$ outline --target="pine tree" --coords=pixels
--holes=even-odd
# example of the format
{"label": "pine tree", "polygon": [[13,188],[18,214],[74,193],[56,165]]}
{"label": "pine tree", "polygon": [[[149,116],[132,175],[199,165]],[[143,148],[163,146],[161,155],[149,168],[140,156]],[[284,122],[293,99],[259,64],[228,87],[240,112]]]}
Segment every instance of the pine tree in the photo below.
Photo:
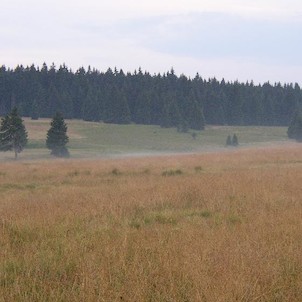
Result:
{"label": "pine tree", "polygon": [[66,146],[67,142],[68,144],[69,139],[67,135],[67,126],[61,114],[57,112],[50,124],[51,126],[47,133],[47,135],[46,144],[47,148],[51,150],[51,154],[58,157],[69,157],[69,152]]}
{"label": "pine tree", "polygon": [[39,105],[36,99],[35,98],[32,104],[31,113],[31,119],[34,120],[38,120],[40,115]]}
{"label": "pine tree", "polygon": [[101,118],[100,107],[100,103],[98,97],[97,91],[91,87],[90,87],[87,93],[87,95],[83,104],[82,112],[82,116],[83,120],[88,121],[90,121],[99,122]]}
{"label": "pine tree", "polygon": [[105,101],[104,116],[104,122],[107,123],[124,124],[128,124],[132,121],[131,120],[130,112],[127,100],[124,94],[123,95],[123,91],[119,91],[119,89],[115,86],[114,85],[111,89],[110,93]]}
{"label": "pine tree", "polygon": [[2,118],[0,129],[0,151],[14,151],[16,160],[18,156],[18,153],[22,152],[28,140],[27,137],[27,133],[23,121],[19,115],[16,107],[14,107],[11,112],[11,113]]}
{"label": "pine tree", "polygon": [[296,112],[295,112],[287,132],[289,138],[294,139],[295,139],[299,142],[302,142],[302,110],[300,109],[301,110],[296,110]]}
{"label": "pine tree", "polygon": [[53,115],[58,111],[62,112],[61,99],[60,95],[56,87],[53,83],[51,83],[47,92],[48,97],[47,98],[47,104],[46,104],[48,108],[47,109],[48,115]]}
{"label": "pine tree", "polygon": [[176,127],[180,124],[182,119],[177,102],[176,102],[174,97],[172,94],[168,94],[165,96],[163,109],[161,113],[161,117],[160,126],[163,128]]}
{"label": "pine tree", "polygon": [[114,122],[118,124],[129,124],[131,121],[131,117],[129,108],[127,100],[125,96],[121,90],[119,93],[118,91],[116,102],[117,100],[117,106],[115,112],[115,117]]}
{"label": "pine tree", "polygon": [[226,142],[226,146],[232,146],[232,139],[230,135],[228,135]]}
{"label": "pine tree", "polygon": [[136,124],[150,124],[151,118],[151,96],[149,91],[145,90],[146,91],[141,91],[137,97],[135,102],[135,106],[134,110],[133,119]]}
{"label": "pine tree", "polygon": [[183,108],[183,110],[182,114],[187,122],[189,126],[189,128],[196,130],[204,130],[205,128],[205,119],[202,108],[199,103],[198,105],[194,91],[191,89],[189,92],[185,102],[185,108]]}
{"label": "pine tree", "polygon": [[243,123],[243,115],[242,110],[243,102],[244,102],[242,90],[243,90],[243,85],[238,83],[237,80],[230,88],[228,100],[228,104],[227,109],[228,117],[227,121],[229,125],[242,125]]}
{"label": "pine tree", "polygon": [[178,125],[177,126],[177,131],[183,133],[187,133],[189,130],[189,126],[188,122],[184,119],[181,119]]}
{"label": "pine tree", "polygon": [[234,134],[232,140],[232,145],[234,146],[238,146],[239,145],[238,138],[236,134]]}

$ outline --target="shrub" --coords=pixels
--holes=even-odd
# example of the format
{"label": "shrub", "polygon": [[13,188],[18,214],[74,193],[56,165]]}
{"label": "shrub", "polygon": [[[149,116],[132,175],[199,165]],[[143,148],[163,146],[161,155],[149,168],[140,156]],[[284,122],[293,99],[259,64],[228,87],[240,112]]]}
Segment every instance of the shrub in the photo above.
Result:
{"label": "shrub", "polygon": [[168,170],[163,172],[162,175],[163,176],[172,176],[179,175],[183,174],[182,170],[178,169],[176,170]]}

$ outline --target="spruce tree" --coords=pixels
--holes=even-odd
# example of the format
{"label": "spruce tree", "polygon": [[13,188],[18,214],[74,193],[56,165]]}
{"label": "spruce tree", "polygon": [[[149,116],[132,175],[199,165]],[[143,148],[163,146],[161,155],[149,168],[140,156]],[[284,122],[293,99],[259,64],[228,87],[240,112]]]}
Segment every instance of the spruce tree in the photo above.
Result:
{"label": "spruce tree", "polygon": [[31,119],[34,120],[38,120],[40,115],[39,105],[36,99],[35,98],[32,104],[31,113]]}
{"label": "spruce tree", "polygon": [[23,121],[19,115],[16,107],[14,107],[11,112],[11,113],[2,118],[0,128],[0,151],[14,151],[16,160],[18,156],[18,153],[22,152],[28,140],[27,137],[27,133]]}
{"label": "spruce tree", "polygon": [[203,110],[200,104],[198,104],[194,91],[191,89],[186,99],[185,104],[186,104],[184,110],[183,115],[188,123],[189,127],[190,128],[196,130],[204,130],[205,128],[205,118],[203,112]]}
{"label": "spruce tree", "polygon": [[228,135],[226,142],[226,146],[232,146],[232,139],[230,135]]}
{"label": "spruce tree", "polygon": [[100,115],[100,103],[98,97],[97,90],[92,87],[90,87],[87,93],[87,95],[83,104],[82,112],[82,116],[83,120],[88,121],[100,122],[101,113]]}
{"label": "spruce tree", "polygon": [[239,145],[238,138],[236,134],[234,134],[232,140],[232,145],[234,146],[238,146]]}
{"label": "spruce tree", "polygon": [[129,124],[131,121],[131,116],[127,100],[125,96],[121,91],[118,95],[118,106],[116,110],[115,111],[115,120],[114,122],[118,124]]}
{"label": "spruce tree", "polygon": [[58,111],[55,116],[53,118],[50,125],[51,125],[50,129],[48,130],[47,135],[46,144],[47,148],[51,150],[51,154],[58,157],[69,157],[69,152],[66,146],[67,142],[68,144],[69,139],[67,135],[67,126],[62,116]]}
{"label": "spruce tree", "polygon": [[177,131],[183,133],[187,133],[189,130],[189,126],[188,122],[184,119],[181,119],[178,125],[177,126]]}
{"label": "spruce tree", "polygon": [[302,110],[300,109],[301,110],[296,110],[296,112],[295,112],[287,132],[289,138],[297,140],[298,142],[302,142]]}

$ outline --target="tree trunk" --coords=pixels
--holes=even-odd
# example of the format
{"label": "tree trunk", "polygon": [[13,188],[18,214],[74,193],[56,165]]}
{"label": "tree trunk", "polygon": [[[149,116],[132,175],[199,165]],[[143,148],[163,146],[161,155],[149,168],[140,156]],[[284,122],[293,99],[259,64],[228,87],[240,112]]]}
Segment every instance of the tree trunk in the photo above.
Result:
{"label": "tree trunk", "polygon": [[14,150],[15,154],[15,160],[17,160],[18,154],[17,150],[16,149]]}

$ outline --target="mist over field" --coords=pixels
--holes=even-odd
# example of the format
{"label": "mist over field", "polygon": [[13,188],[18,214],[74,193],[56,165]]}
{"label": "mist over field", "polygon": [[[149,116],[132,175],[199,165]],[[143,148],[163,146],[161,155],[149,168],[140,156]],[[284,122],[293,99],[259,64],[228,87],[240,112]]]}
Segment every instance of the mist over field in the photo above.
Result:
{"label": "mist over field", "polygon": [[[87,122],[79,120],[66,120],[68,131],[69,141],[68,146],[72,158],[92,159],[97,158],[150,156],[185,153],[216,152],[228,152],[237,149],[232,147],[226,148],[226,143],[227,135],[238,134],[239,144],[238,148],[261,147],[272,145],[284,145],[294,143],[287,139],[287,128],[283,127],[255,127],[207,126],[205,131],[201,131],[191,130],[186,133],[180,133],[174,128],[165,129],[158,126],[138,125],[118,125],[93,122]],[[24,123],[28,133],[29,141],[27,146],[24,151],[20,154],[20,159],[53,159],[46,147],[46,133],[50,126],[50,119],[46,119],[32,120],[28,118],[24,118]],[[12,160],[13,157],[11,152],[0,152],[0,160]],[[196,138],[191,137],[194,132],[196,134]]]}

